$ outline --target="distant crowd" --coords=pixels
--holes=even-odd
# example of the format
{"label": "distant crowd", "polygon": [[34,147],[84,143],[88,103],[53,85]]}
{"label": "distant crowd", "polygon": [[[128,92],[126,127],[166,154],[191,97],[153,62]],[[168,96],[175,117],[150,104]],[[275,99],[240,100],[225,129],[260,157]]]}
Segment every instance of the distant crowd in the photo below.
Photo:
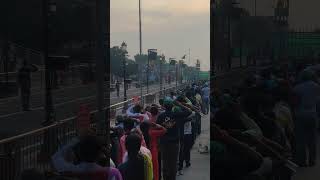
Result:
{"label": "distant crowd", "polygon": [[127,110],[125,115],[116,117],[115,127],[111,127],[110,137],[111,141],[110,144],[106,144],[105,137],[98,137],[94,129],[82,129],[72,141],[57,151],[52,157],[52,165],[53,171],[50,173],[44,173],[34,169],[24,171],[21,175],[21,180],[48,179],[48,175],[52,178],[65,179],[71,177],[77,179],[104,180],[108,179],[113,180],[175,180],[177,176],[183,176],[183,169],[191,167],[191,150],[194,144],[196,138],[201,132],[201,117],[210,112],[210,90],[208,82],[194,83],[183,89],[170,93],[170,95],[160,99],[158,104],[146,105],[144,106],[139,102],[130,106]]}

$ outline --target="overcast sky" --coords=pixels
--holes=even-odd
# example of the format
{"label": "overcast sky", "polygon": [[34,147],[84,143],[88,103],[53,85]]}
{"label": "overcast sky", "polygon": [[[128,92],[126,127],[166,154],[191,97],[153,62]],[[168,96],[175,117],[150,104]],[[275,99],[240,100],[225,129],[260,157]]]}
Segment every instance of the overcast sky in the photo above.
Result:
{"label": "overcast sky", "polygon": [[[142,35],[143,39],[142,48],[143,53],[146,54],[148,48],[154,48],[159,50],[157,51],[166,55],[167,59],[171,57],[180,58],[185,54],[188,54],[188,49],[191,49],[191,63],[193,66],[198,58],[201,62],[201,68],[204,70],[209,70],[210,66],[210,13],[209,4],[210,0],[141,0],[142,6]],[[120,45],[124,40],[128,45],[128,51],[131,58],[135,55],[139,53],[139,39],[138,8],[138,0],[111,0],[111,38],[111,46]],[[190,64],[187,57],[186,64]]]}

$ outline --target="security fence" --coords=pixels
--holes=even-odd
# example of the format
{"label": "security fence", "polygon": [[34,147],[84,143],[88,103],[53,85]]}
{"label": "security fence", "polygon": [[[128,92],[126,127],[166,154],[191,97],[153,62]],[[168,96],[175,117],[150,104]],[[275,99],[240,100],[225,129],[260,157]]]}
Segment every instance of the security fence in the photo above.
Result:
{"label": "security fence", "polygon": [[[58,121],[51,125],[33,131],[9,138],[0,141],[0,180],[16,180],[24,169],[35,168],[45,171],[50,171],[51,169],[50,158],[61,146],[66,144],[71,141],[71,139],[77,136],[77,116]],[[173,87],[152,93],[150,93],[140,97],[143,104],[150,104],[155,103],[162,97],[169,94],[172,91],[185,88],[187,84],[183,84],[177,87]],[[129,100],[109,106],[103,110],[109,114],[110,124],[114,124],[116,115],[123,115],[122,109],[124,110],[133,103],[133,99],[129,99]],[[91,120],[91,126],[95,127],[98,121],[95,117],[97,110],[95,110],[90,112]]]}

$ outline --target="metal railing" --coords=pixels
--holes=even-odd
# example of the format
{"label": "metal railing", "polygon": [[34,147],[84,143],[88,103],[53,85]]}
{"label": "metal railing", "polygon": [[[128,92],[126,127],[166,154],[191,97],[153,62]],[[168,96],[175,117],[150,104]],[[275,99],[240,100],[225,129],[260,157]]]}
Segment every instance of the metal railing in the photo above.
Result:
{"label": "metal railing", "polygon": [[[58,121],[51,125],[26,133],[6,139],[0,140],[0,180],[15,180],[24,169],[35,168],[45,171],[51,170],[50,159],[51,155],[59,149],[63,145],[67,144],[73,137],[77,136],[77,130],[76,126],[77,116]],[[159,99],[168,94],[172,91],[177,90],[176,87],[171,87],[163,90],[147,94],[140,98],[143,104],[149,104],[156,103]],[[114,117],[109,117],[111,126],[115,122],[114,119],[116,115],[122,115],[122,109],[134,102],[131,98],[129,100],[112,105],[103,109],[106,111],[109,110],[114,113]],[[91,126],[94,127],[98,121],[95,117],[97,110],[90,111],[91,119]],[[187,85],[183,84],[178,87],[178,89],[184,88]]]}
{"label": "metal railing", "polygon": [[[89,71],[88,69],[89,67],[85,65],[74,65],[69,67],[67,71],[57,71],[57,84],[60,86],[64,86],[79,85],[88,81],[85,77],[88,73]],[[45,87],[45,74],[44,67],[40,66],[38,71],[31,74],[31,82],[32,90],[35,91],[39,91],[44,89]],[[0,82],[6,82],[6,76],[8,76],[8,82],[12,83],[16,83],[17,81],[18,73],[19,72],[15,71],[14,72],[2,73],[0,73]]]}

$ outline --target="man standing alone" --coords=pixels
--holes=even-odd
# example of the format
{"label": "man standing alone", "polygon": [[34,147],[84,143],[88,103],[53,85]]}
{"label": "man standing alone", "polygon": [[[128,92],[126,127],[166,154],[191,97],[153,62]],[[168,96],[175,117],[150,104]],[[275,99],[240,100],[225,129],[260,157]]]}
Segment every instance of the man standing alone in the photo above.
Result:
{"label": "man standing alone", "polygon": [[30,109],[29,105],[30,106],[29,102],[30,98],[31,80],[31,72],[35,72],[38,71],[38,67],[37,67],[34,65],[28,65],[27,61],[25,61],[24,60],[23,65],[19,70],[18,75],[18,83],[20,87],[20,91],[21,101],[22,107],[24,111],[29,111]]}
{"label": "man standing alone", "polygon": [[116,83],[116,84],[117,97],[121,96],[120,95],[120,84],[118,80]]}

